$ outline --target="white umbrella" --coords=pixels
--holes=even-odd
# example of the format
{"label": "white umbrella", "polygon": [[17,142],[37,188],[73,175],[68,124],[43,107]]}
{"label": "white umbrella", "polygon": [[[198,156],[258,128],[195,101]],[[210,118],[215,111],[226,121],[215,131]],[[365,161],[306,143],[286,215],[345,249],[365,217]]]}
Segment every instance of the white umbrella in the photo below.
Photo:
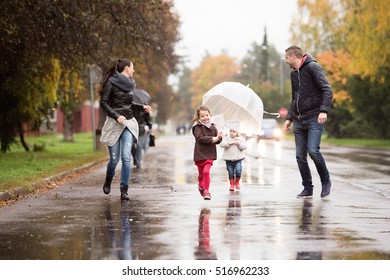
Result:
{"label": "white umbrella", "polygon": [[237,82],[223,82],[213,87],[204,95],[202,104],[210,109],[211,113],[215,118],[214,120],[219,130],[223,130],[229,123],[238,122],[240,125],[240,132],[247,132],[256,133],[260,131],[263,117],[263,103],[260,97],[249,87]]}

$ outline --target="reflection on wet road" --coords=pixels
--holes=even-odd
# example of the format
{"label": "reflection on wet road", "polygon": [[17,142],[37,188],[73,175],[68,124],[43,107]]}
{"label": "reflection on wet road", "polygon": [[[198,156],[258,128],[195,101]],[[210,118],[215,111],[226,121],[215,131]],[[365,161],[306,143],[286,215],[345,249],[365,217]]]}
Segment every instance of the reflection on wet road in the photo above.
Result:
{"label": "reflection on wet road", "polygon": [[217,258],[216,254],[212,246],[211,247],[210,228],[210,218],[211,212],[208,208],[203,208],[200,212],[199,216],[198,227],[198,244],[195,249],[194,255],[195,259],[202,260],[216,260]]}
{"label": "reflection on wet road", "polygon": [[[107,231],[108,243],[103,249],[108,248],[107,257],[109,259],[132,260],[131,242],[130,217],[128,209],[125,204],[120,206],[122,206],[120,210],[119,222],[115,218],[114,211],[112,211],[110,204],[106,204],[107,208],[105,210],[105,227]],[[105,258],[103,254],[102,258]]]}
{"label": "reflection on wet road", "polygon": [[241,202],[239,193],[230,193],[228,204],[226,210],[225,235],[225,243],[228,244],[230,255],[229,259],[234,260],[240,260],[240,242],[241,220],[240,222],[241,214]]}
{"label": "reflection on wet road", "polygon": [[323,147],[323,152],[328,161],[334,185],[330,199],[320,199],[319,178],[312,174],[316,185],[313,198],[305,200],[297,199],[296,194],[301,190],[299,173],[296,166],[293,143],[272,141],[249,142],[243,166],[242,187],[241,191],[229,192],[227,173],[224,161],[216,160],[211,170],[211,201],[204,201],[198,193],[196,180],[197,172],[192,160],[193,137],[187,136],[157,138],[157,146],[149,149],[141,170],[134,169],[131,174],[130,201],[120,202],[119,197],[119,179],[115,177],[111,194],[106,197],[101,190],[105,170],[104,166],[79,179],[44,193],[29,197],[12,205],[0,208],[0,259],[154,259],[181,260],[204,259],[234,260],[265,259],[390,259],[390,213],[388,176],[390,152],[379,152],[337,147]]}

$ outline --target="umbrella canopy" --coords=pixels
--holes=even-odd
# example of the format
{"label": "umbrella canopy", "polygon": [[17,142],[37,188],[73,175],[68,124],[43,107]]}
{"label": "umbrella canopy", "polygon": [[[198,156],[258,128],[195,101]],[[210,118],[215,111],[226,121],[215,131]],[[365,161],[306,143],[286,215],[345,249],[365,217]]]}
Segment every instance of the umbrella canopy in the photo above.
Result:
{"label": "umbrella canopy", "polygon": [[133,92],[133,100],[135,103],[144,104],[144,105],[149,103],[150,99],[150,95],[144,90],[140,89],[134,89]]}
{"label": "umbrella canopy", "polygon": [[206,106],[210,109],[211,113],[214,117],[214,121],[219,129],[222,130],[229,127],[229,123],[238,122],[240,126],[240,132],[247,132],[255,133],[260,132],[263,115],[263,103],[259,96],[250,88],[238,82],[223,82],[210,89],[203,97],[202,105]]}

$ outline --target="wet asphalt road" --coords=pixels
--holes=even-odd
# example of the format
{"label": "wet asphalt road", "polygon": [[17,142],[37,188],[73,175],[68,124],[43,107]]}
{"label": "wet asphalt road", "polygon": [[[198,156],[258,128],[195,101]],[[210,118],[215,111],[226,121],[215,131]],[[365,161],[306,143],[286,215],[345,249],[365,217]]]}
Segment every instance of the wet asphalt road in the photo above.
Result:
{"label": "wet asphalt road", "polygon": [[142,260],[243,259],[282,260],[309,259],[390,259],[390,151],[380,151],[324,146],[322,150],[330,170],[333,183],[332,195],[326,199],[320,199],[319,179],[312,164],[315,187],[313,199],[297,199],[295,195],[301,191],[299,175],[295,160],[293,143],[286,141],[261,141],[257,144],[250,141],[243,167],[242,189],[233,193],[228,192],[227,174],[224,161],[217,160],[211,170],[211,201],[203,201],[197,190],[197,170],[192,160],[193,139],[191,135],[179,136],[167,136],[156,139],[157,147],[151,147],[146,155],[141,170],[132,169],[132,183],[129,190],[130,202],[119,201],[118,170],[110,196],[104,195],[101,188],[104,178],[105,166],[100,167],[85,176],[51,190],[29,197],[14,204],[0,208],[0,259],[20,260],[25,259],[63,260],[76,259],[138,259]]}

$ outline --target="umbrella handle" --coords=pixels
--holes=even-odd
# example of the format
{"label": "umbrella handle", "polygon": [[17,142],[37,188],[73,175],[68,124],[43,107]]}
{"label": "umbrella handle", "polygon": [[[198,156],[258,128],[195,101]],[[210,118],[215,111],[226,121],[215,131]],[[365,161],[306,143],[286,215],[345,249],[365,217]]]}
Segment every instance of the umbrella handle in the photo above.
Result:
{"label": "umbrella handle", "polygon": [[277,116],[277,118],[280,118],[280,114],[278,113],[272,113],[265,111],[262,112],[265,114],[267,114]]}
{"label": "umbrella handle", "polygon": [[220,130],[223,131],[227,124],[230,119],[230,118],[235,110],[237,106],[234,106],[233,110],[231,111],[227,119],[225,120],[223,128]]}

